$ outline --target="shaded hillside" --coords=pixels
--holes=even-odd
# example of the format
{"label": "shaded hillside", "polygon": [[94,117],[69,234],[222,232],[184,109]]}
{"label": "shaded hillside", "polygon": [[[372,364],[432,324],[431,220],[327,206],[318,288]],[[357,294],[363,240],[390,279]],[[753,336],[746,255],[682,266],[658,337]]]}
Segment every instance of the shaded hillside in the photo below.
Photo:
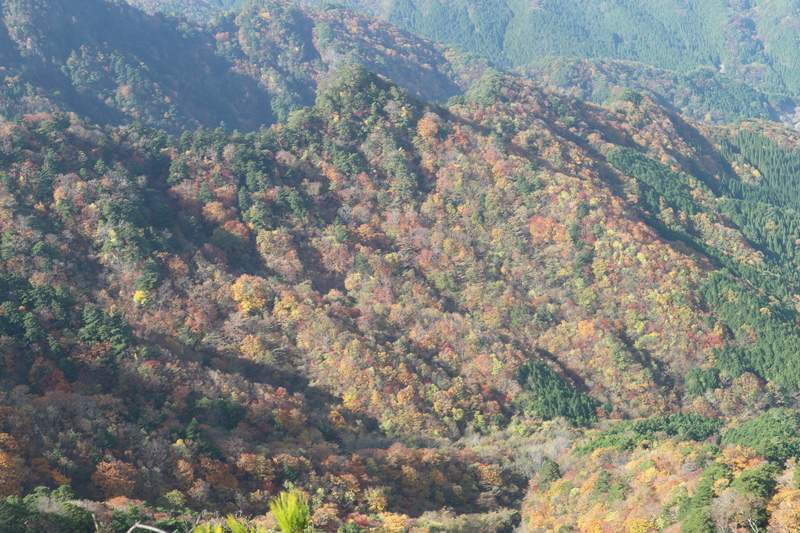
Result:
{"label": "shaded hillside", "polygon": [[[233,71],[229,62],[215,54],[214,39],[177,22],[145,14],[122,3],[113,3],[102,0],[59,0],[55,2],[9,0],[4,3],[4,23],[14,46],[9,48],[12,85],[4,89],[10,113],[30,105],[35,111],[37,102],[25,98],[30,91],[49,100],[52,104],[105,124],[136,120],[177,130],[184,127],[217,126],[222,120],[231,127],[253,129],[273,119],[266,104],[269,95],[253,81]],[[23,95],[22,103],[16,99]]]}
{"label": "shaded hillside", "polygon": [[684,73],[702,66],[724,69],[726,74],[769,91],[796,94],[800,86],[800,80],[788,65],[795,64],[797,31],[791,21],[794,5],[786,0],[772,0],[748,3],[707,0],[689,3],[672,0],[660,3],[610,3],[600,1],[548,0],[536,3],[498,0],[488,0],[474,4],[433,0],[399,0],[391,3],[355,2],[356,7],[378,14],[402,26],[440,42],[453,44],[488,57],[502,65],[519,66],[541,58],[556,56],[629,60]]}
{"label": "shaded hillside", "polygon": [[[791,7],[781,2],[768,2],[755,8],[714,1],[684,7],[680,2],[652,9],[645,5],[613,6],[591,2],[553,1],[534,6],[491,1],[474,4],[402,1],[390,3],[348,2],[348,7],[383,17],[413,32],[483,57],[500,67],[519,67],[516,72],[558,87],[571,95],[601,103],[621,87],[651,94],[656,101],[690,116],[715,123],[730,123],[742,118],[762,118],[797,123],[795,104],[785,94],[796,95],[798,82],[788,65],[794,64],[790,45],[796,40],[792,27],[780,21]],[[298,102],[310,103],[309,96],[320,76],[319,66],[312,66],[315,52],[328,68],[346,57],[403,84],[414,93],[439,100],[456,93],[451,82],[465,88],[464,77],[475,78],[486,68],[462,53],[448,52],[452,67],[436,55],[442,52],[423,41],[412,43],[408,35],[391,37],[396,30],[375,25],[373,21],[321,2],[304,2],[316,6],[317,12],[286,7],[278,8],[278,12],[294,11],[267,22],[255,15],[274,5],[260,0],[237,3],[236,14],[243,10],[238,22],[250,35],[259,34],[260,38],[240,45],[251,50],[245,54],[270,78],[269,87],[280,94],[275,103],[281,117]],[[198,15],[197,2],[149,2],[147,9],[171,9],[191,17]],[[293,37],[270,41],[272,35],[283,31],[276,24],[292,29]],[[218,35],[229,35],[233,28],[213,30]],[[232,6],[226,4],[212,9],[219,13]],[[602,58],[598,63],[574,58]],[[225,39],[226,50],[236,45]],[[397,63],[397,53],[408,61]],[[304,52],[291,54],[294,48],[303,48]]]}
{"label": "shaded hillside", "polygon": [[148,13],[153,14],[160,12],[179,15],[185,15],[194,20],[199,21],[206,21],[223,12],[238,9],[243,4],[244,0],[124,0],[128,3]]}
{"label": "shaded hillside", "polygon": [[122,2],[61,0],[6,0],[3,14],[8,36],[0,40],[5,82],[0,93],[1,110],[8,120],[18,113],[59,110],[73,112],[99,123],[116,125],[136,121],[177,132],[202,126],[252,131],[287,116],[290,111],[313,103],[315,86],[342,61],[362,63],[382,76],[396,79],[407,89],[423,97],[442,101],[463,91],[471,78],[478,76],[487,67],[463,54],[446,53],[440,47],[384,22],[334,7],[318,12],[284,2],[254,1],[238,16],[221,17],[209,25],[195,25],[159,14],[149,15]]}
{"label": "shaded hillside", "polygon": [[237,70],[259,81],[273,96],[271,104],[277,116],[284,120],[290,111],[313,103],[315,88],[330,70],[343,63],[359,63],[382,77],[391,79],[413,94],[441,102],[462,93],[472,78],[478,77],[486,68],[485,63],[467,55],[447,52],[441,47],[390,24],[352,11],[332,6],[312,10],[290,2],[270,0],[251,0],[234,19],[232,14],[217,20],[209,28],[217,40],[219,53],[234,60]]}
{"label": "shaded hillside", "polygon": [[745,84],[730,79],[710,68],[704,67],[686,74],[650,67],[640,63],[617,61],[558,59],[550,59],[541,61],[518,70],[522,75],[542,82],[571,96],[599,104],[603,104],[623,90],[628,89],[645,94],[658,104],[675,110],[694,119],[716,124],[726,124],[748,118],[764,119],[776,121],[790,120],[789,115],[794,112],[794,103],[789,99],[779,95],[762,93]]}

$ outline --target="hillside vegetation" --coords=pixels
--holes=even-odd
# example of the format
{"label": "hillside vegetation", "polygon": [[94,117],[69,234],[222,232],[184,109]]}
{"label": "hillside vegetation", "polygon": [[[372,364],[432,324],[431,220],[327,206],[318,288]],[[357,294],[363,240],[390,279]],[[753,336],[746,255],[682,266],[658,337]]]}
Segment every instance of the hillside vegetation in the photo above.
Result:
{"label": "hillside vegetation", "polygon": [[250,131],[286,118],[291,111],[313,103],[315,88],[331,69],[344,62],[360,62],[377,73],[396,80],[409,91],[428,99],[442,101],[461,93],[486,67],[472,57],[450,52],[390,24],[336,7],[315,11],[282,1],[254,0],[237,17],[225,16],[203,26],[161,14],[149,15],[122,2],[115,3],[104,0],[6,0],[3,13],[4,32],[0,44],[5,83],[0,90],[0,111],[8,120],[21,113],[70,111],[101,124],[117,125],[136,121],[166,129],[174,134],[200,126]]}
{"label": "hillside vegetation", "polygon": [[[793,82],[790,5],[779,2],[641,5],[604,3],[475,4],[396,3],[355,5],[485,56],[439,45],[383,20],[334,5],[308,7],[281,1],[146,3],[147,13],[122,2],[99,0],[5,0],[3,14],[0,144],[0,532],[127,532],[137,521],[179,531],[232,531],[249,520],[252,533],[275,528],[280,502],[309,508],[314,530],[344,533],[540,532],[601,531],[696,533],[797,530],[800,499],[800,405],[800,133],[769,120],[791,115]],[[506,76],[496,66],[518,67]]]}
{"label": "hillside vegetation", "polygon": [[[317,525],[334,530],[350,515],[385,528],[396,518],[423,527],[444,506],[501,528],[511,525],[528,477],[555,460],[586,424],[681,413],[697,418],[633,431],[699,441],[765,407],[786,405],[797,386],[796,245],[793,132],[755,122],[725,129],[700,128],[640,97],[619,101],[604,109],[544,91],[529,83],[488,74],[461,102],[447,109],[419,102],[361,68],[345,66],[329,79],[312,108],[292,115],[288,123],[246,135],[199,129],[176,138],[140,127],[102,128],[65,115],[37,114],[3,126],[2,221],[4,369],[2,381],[4,497],[42,485],[69,485],[78,496],[95,500],[127,497],[154,502],[164,511],[239,508],[258,515],[280,487],[299,486],[312,495]],[[793,467],[794,447],[775,455],[755,445],[752,465],[773,476]],[[613,499],[624,509],[641,511],[625,490]],[[672,523],[706,511],[702,507],[668,516]],[[762,523],[771,492],[759,497]],[[725,446],[754,446],[742,435]],[[703,451],[712,461],[728,448]],[[645,441],[632,439],[625,449],[638,449]],[[528,448],[539,441],[539,460]]]}
{"label": "hillside vegetation", "polygon": [[[441,101],[459,92],[486,69],[476,58],[487,60],[496,68],[508,69],[523,77],[544,82],[573,96],[601,104],[624,88],[649,94],[656,102],[694,118],[716,124],[730,123],[743,118],[763,118],[796,124],[797,81],[785,66],[793,64],[792,47],[798,37],[794,29],[779,20],[779,13],[791,14],[791,6],[773,2],[754,8],[714,1],[686,6],[676,3],[654,7],[561,0],[532,5],[489,1],[476,4],[400,1],[391,3],[345,2],[348,7],[382,18],[445,45],[446,49],[428,42],[406,42],[408,37],[391,37],[397,30],[329,3],[306,2],[313,10],[256,0],[203,5],[189,0],[130,2],[151,11],[163,11],[207,22],[215,15],[221,20],[233,21],[250,35],[261,34],[253,44],[242,41],[239,68],[264,81],[264,73],[269,77],[268,87],[281,117],[299,103],[310,104],[310,90],[321,77],[319,59],[329,68],[344,59],[361,64],[398,82],[416,94]],[[241,46],[229,37],[236,35],[236,27],[210,23],[205,29],[223,40],[221,54],[232,59]],[[266,24],[259,14],[266,11],[284,13]],[[259,51],[257,55],[247,51],[255,46]],[[438,56],[445,50],[446,61]]]}
{"label": "hillside vegetation", "polygon": [[130,4],[148,13],[153,14],[160,12],[178,15],[185,15],[196,21],[208,21],[217,15],[222,12],[239,9],[245,0],[124,0]]}
{"label": "hillside vegetation", "polygon": [[685,74],[679,74],[673,71],[651,67],[645,64],[618,60],[591,60],[560,58],[551,58],[541,60],[518,70],[524,76],[541,82],[571,96],[599,104],[604,104],[626,89],[646,95],[659,105],[670,108],[684,115],[712,124],[728,124],[744,119],[763,119],[793,123],[794,101],[785,96],[763,93],[742,82],[732,80],[709,67],[701,67]]}
{"label": "hillside vegetation", "polygon": [[514,0],[486,0],[477,4],[431,0],[399,0],[389,3],[361,2],[353,5],[385,17],[389,20],[436,41],[454,45],[488,57],[500,65],[518,66],[549,57],[597,58],[633,61],[682,73],[709,66],[768,91],[796,94],[800,86],[800,79],[790,65],[797,64],[797,30],[791,22],[795,7],[792,2],[784,0],[762,0],[754,2],[730,2],[723,0],[706,0],[691,2],[673,0],[657,3],[603,2],[596,0],[545,0],[531,3]]}

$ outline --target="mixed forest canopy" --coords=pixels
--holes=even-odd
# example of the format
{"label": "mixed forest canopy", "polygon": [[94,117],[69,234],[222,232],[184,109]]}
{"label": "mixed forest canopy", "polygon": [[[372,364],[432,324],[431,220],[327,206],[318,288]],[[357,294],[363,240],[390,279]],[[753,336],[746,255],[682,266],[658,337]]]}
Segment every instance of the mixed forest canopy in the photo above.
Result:
{"label": "mixed forest canopy", "polygon": [[[494,0],[472,4],[453,2],[399,0],[381,3],[363,1],[343,2],[348,7],[386,20],[448,47],[458,76],[481,70],[474,60],[481,57],[498,69],[512,69],[516,74],[540,80],[571,95],[601,103],[626,87],[649,95],[658,103],[695,118],[714,123],[730,123],[741,117],[771,119],[793,124],[800,121],[795,103],[800,85],[792,65],[797,63],[796,46],[798,31],[789,21],[794,8],[790,2],[769,1],[759,5],[717,1],[647,5],[554,0],[532,4]],[[253,7],[263,12],[279,4],[259,0],[202,2],[186,0],[127,0],[132,4],[152,12],[179,13],[195,21],[221,20]],[[372,70],[384,73],[370,57],[383,55],[385,48],[368,44],[369,52],[361,54],[358,60]],[[306,1],[320,15],[340,4]],[[314,25],[314,35],[324,41],[329,33],[328,22]],[[404,85],[412,72],[385,74]],[[436,100],[443,95],[427,94],[415,86],[411,91]],[[347,31],[361,39],[365,32],[350,25]],[[289,83],[289,94],[301,85]],[[222,33],[212,25],[208,26],[216,36]],[[302,32],[296,32],[292,39],[302,38]],[[455,83],[464,90],[463,78]]]}
{"label": "mixed forest canopy", "polygon": [[244,0],[126,0],[132,5],[148,13],[153,14],[159,12],[179,16],[185,16],[193,20],[200,21],[207,21],[213,18],[219,13],[238,9],[244,4]]}
{"label": "mixed forest canopy", "polygon": [[276,0],[208,1],[4,0],[3,8],[0,152],[0,531],[126,532],[138,522],[171,531],[297,531],[309,522],[315,531],[397,533],[550,531],[793,532],[800,528],[800,404],[800,133],[778,122],[790,119],[798,84],[792,79],[788,2],[666,4],[662,6],[548,0],[537,4],[401,3],[304,6]]}
{"label": "mixed forest canopy", "polygon": [[100,124],[118,125],[139,122],[165,129],[174,135],[201,127],[254,132],[262,126],[285,120],[290,112],[314,103],[316,86],[331,70],[344,63],[361,63],[378,74],[398,80],[405,89],[424,98],[443,102],[463,92],[471,80],[488,68],[484,62],[466,54],[453,52],[390,24],[334,6],[315,11],[283,0],[250,0],[238,15],[231,12],[203,25],[159,12],[151,16],[121,1],[97,0],[4,0],[0,50],[5,82],[0,90],[0,114],[10,120],[18,114],[69,110]]}

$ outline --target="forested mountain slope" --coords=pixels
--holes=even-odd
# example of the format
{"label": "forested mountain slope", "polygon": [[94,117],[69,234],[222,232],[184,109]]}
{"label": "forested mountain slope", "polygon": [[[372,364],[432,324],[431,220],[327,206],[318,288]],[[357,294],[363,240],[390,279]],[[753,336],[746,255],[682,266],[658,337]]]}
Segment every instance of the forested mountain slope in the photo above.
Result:
{"label": "forested mountain slope", "polygon": [[89,117],[97,123],[117,125],[134,121],[165,128],[175,134],[201,126],[216,128],[223,121],[227,129],[250,131],[285,118],[291,110],[314,103],[314,89],[330,69],[344,61],[359,62],[383,76],[395,79],[405,88],[425,98],[443,101],[463,91],[471,77],[480,76],[486,65],[462,54],[447,53],[440,47],[385,22],[338,8],[316,11],[283,1],[253,0],[239,17],[223,17],[208,25],[196,25],[177,18],[147,14],[124,3],[101,0],[5,0],[2,19],[6,30],[0,40],[5,82],[0,90],[0,109],[7,119],[19,113],[62,110]]}
{"label": "forested mountain slope", "polygon": [[[579,514],[601,503],[618,516],[635,511],[664,528],[706,519],[721,490],[694,501],[691,490],[647,508],[626,497],[637,487],[619,485],[613,448],[643,450],[644,442],[703,441],[768,407],[788,405],[798,388],[798,233],[796,132],[758,121],[721,129],[695,124],[631,91],[603,108],[552,93],[531,83],[490,73],[450,109],[420,102],[360,67],[344,65],[322,85],[314,107],[295,113],[287,123],[247,134],[200,130],[172,138],[156,129],[98,127],[72,116],[41,113],[2,124],[0,183],[2,375],[0,382],[2,495],[28,492],[37,485],[70,485],[79,497],[100,500],[124,497],[150,501],[166,512],[212,509],[260,514],[279,489],[298,485],[311,496],[318,528],[334,531],[350,518],[389,531],[470,522],[480,531],[510,531],[529,476],[549,480],[531,492],[521,516],[537,527],[536,509],[575,497],[575,504],[544,514],[576,528]],[[735,452],[748,457],[741,468],[714,474],[751,502],[762,525],[791,494],[767,507],[777,488],[745,483],[754,475],[790,477],[799,449],[791,438],[776,451],[743,433],[730,436],[723,433],[724,449],[747,446],[754,451],[731,452],[697,443],[696,471]],[[571,461],[570,445],[593,423],[618,428]],[[584,504],[571,491],[594,467],[612,475]],[[29,513],[28,524],[49,517],[12,498],[0,505],[0,516]],[[653,416],[636,427],[622,420]]]}
{"label": "forested mountain slope", "polygon": [[602,58],[628,60],[685,73],[702,66],[709,66],[768,91],[796,94],[800,87],[800,80],[792,66],[798,64],[797,30],[792,23],[795,5],[789,0],[761,0],[754,2],[733,2],[725,0],[646,2],[602,2],[598,0],[546,0],[531,3],[514,0],[487,0],[479,3],[443,2],[436,0],[399,0],[389,3],[360,2],[355,5],[440,42],[453,44],[488,57],[502,65],[517,66],[548,57]]}
{"label": "forested mountain slope", "polygon": [[231,127],[253,129],[273,119],[267,104],[269,96],[255,81],[232,70],[229,62],[215,53],[215,42],[210,35],[198,33],[187,25],[148,15],[125,4],[96,0],[59,0],[51,2],[8,0],[3,3],[3,21],[6,29],[7,83],[2,90],[6,117],[21,112],[58,107],[89,117],[98,122],[116,124],[136,120],[173,129],[203,125],[216,127],[223,120]]}
{"label": "forested mountain slope", "polygon": [[236,69],[259,81],[272,95],[271,107],[279,119],[284,120],[292,110],[313,103],[315,88],[331,69],[343,63],[358,63],[381,76],[394,80],[411,93],[441,102],[461,93],[488,68],[486,62],[464,53],[455,53],[386,22],[335,6],[326,6],[316,11],[290,2],[269,0],[250,0],[235,17],[231,13],[208,26],[208,31],[214,34],[221,54],[232,59]]}
{"label": "forested mountain slope", "polygon": [[[784,50],[798,39],[789,25],[785,29],[777,20],[789,7],[773,2],[754,9],[746,5],[713,2],[685,7],[674,3],[656,19],[647,6],[623,6],[561,0],[531,6],[492,2],[466,5],[450,2],[441,5],[435,2],[347,3],[351,8],[375,14],[441,43],[455,46],[446,55],[452,66],[438,56],[443,50],[425,42],[410,43],[385,39],[395,31],[327,3],[304,2],[317,7],[315,11],[293,9],[294,16],[279,15],[283,30],[254,16],[266,9],[281,12],[288,8],[258,0],[233,3],[202,4],[180,0],[129,2],[147,10],[179,13],[190,18],[208,21],[214,15],[236,23],[247,32],[266,33],[256,44],[260,58],[247,51],[246,59],[271,73],[270,91],[280,94],[273,103],[280,109],[306,102],[320,76],[318,66],[313,66],[314,49],[328,66],[345,56],[406,85],[415,93],[439,100],[454,95],[453,81],[462,88],[486,69],[483,64],[453,50],[467,50],[491,61],[497,68],[508,68],[524,77],[542,81],[573,95],[600,104],[623,87],[649,94],[659,103],[689,116],[714,123],[730,123],[742,118],[767,118],[793,124],[797,122],[793,73],[781,65],[792,64],[791,51]],[[229,38],[236,35],[235,26],[219,27],[212,23],[208,28],[212,34],[226,36],[220,46],[227,58],[240,46]],[[284,46],[288,34],[270,44],[271,33],[290,30],[291,49]],[[303,54],[291,54],[300,42]],[[244,71],[252,73],[254,67],[240,65]],[[254,44],[242,42],[241,47],[252,49]],[[515,57],[509,55],[508,49],[517,50]],[[397,54],[406,60],[397,65]],[[693,36],[700,31],[705,37]]]}
{"label": "forested mountain slope", "polygon": [[201,21],[206,21],[223,12],[240,8],[245,0],[124,0],[128,3],[151,14],[158,12],[180,15],[185,15],[194,20]]}
{"label": "forested mountain slope", "polygon": [[752,118],[786,122],[794,126],[795,103],[790,98],[776,94],[763,93],[744,83],[732,80],[710,67],[701,67],[693,71],[683,74],[634,62],[615,60],[596,60],[561,58],[547,58],[516,70],[525,77],[539,81],[571,96],[601,104],[613,98],[620,91],[628,89],[647,95],[655,102],[692,118],[714,124],[728,124],[743,119]]}

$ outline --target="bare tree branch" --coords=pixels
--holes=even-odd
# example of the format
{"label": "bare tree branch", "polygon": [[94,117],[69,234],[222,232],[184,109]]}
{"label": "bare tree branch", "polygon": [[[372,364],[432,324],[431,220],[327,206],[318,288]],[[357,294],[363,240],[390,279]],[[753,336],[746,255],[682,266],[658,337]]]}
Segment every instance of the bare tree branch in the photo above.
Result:
{"label": "bare tree branch", "polygon": [[132,526],[127,532],[127,533],[131,533],[135,530],[138,529],[142,529],[152,531],[158,533],[169,533],[165,531],[154,527],[141,524],[137,522],[137,523]]}

